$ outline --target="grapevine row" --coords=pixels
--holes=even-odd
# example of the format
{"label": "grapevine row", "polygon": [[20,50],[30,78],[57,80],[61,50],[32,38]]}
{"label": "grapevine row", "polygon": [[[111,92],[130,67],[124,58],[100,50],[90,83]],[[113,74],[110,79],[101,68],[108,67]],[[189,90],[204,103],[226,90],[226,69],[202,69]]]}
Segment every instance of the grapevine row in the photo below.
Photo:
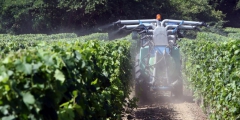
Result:
{"label": "grapevine row", "polygon": [[[0,57],[1,55],[0,68],[0,118],[3,119],[57,119],[61,120],[86,119],[120,119],[123,109],[127,104],[126,97],[127,99],[130,92],[131,65],[130,52],[130,43],[128,40],[110,41],[93,40],[103,38],[104,40],[104,35],[96,35],[72,38],[66,37],[61,40],[57,38],[53,40],[48,37],[40,41],[36,40],[39,36],[30,35],[28,36],[11,36],[11,39],[2,39]],[[9,38],[10,36],[6,34],[5,38]],[[66,39],[70,39],[70,41],[66,41]],[[30,37],[28,39],[24,37]],[[20,40],[24,38],[26,40]],[[45,35],[40,35],[41,37]]]}
{"label": "grapevine row", "polygon": [[[228,28],[224,30],[229,32],[227,37],[219,35],[212,33],[199,33],[196,40],[188,40],[186,39],[181,42],[181,52],[183,59],[184,73],[185,77],[190,84],[193,90],[197,96],[202,97],[203,101],[203,106],[208,114],[209,113],[211,119],[226,119],[230,120],[240,119],[240,103],[239,105],[240,97],[240,61],[240,40],[235,38],[240,33],[240,29],[232,29]],[[231,37],[228,35],[235,36],[235,37]],[[237,30],[239,32],[233,33]]]}

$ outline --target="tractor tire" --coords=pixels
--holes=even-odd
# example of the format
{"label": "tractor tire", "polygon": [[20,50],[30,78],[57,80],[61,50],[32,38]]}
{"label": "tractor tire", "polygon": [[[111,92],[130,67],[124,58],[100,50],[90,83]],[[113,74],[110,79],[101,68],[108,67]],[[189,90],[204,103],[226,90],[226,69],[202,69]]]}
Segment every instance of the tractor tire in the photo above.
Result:
{"label": "tractor tire", "polygon": [[150,102],[151,100],[151,96],[152,98],[150,88],[148,85],[149,84],[144,81],[141,82],[136,82],[135,85],[135,94],[136,96],[139,100],[139,102]]}
{"label": "tractor tire", "polygon": [[133,40],[137,40],[138,39],[138,35],[137,31],[132,31],[132,38]]}
{"label": "tractor tire", "polygon": [[[147,82],[148,77],[141,73],[141,71],[140,66],[138,62],[136,62],[135,67],[135,96],[138,98],[139,102],[150,102],[151,100],[151,96],[152,98],[150,88]],[[136,59],[137,61],[139,57],[139,53],[136,57]]]}
{"label": "tractor tire", "polygon": [[184,81],[180,80],[179,81],[174,87],[172,91],[172,93],[173,93],[175,97],[180,98],[183,96],[183,82]]}

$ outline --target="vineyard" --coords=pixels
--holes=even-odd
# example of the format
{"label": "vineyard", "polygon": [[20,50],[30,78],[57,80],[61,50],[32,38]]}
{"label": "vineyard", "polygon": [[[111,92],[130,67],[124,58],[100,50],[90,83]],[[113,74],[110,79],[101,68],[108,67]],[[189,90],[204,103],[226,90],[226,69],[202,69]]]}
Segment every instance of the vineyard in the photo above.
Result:
{"label": "vineyard", "polygon": [[0,117],[2,120],[19,119],[23,120],[28,119],[61,120],[86,119],[120,119],[124,107],[128,105],[129,101],[126,101],[130,92],[131,67],[130,50],[130,41],[125,38],[120,39],[117,41],[105,41],[107,38],[107,34],[98,34],[98,33],[87,36],[78,37],[74,34],[67,34],[56,34],[52,35],[36,34],[30,34],[14,36],[14,35],[1,34],[0,37],[1,41],[0,46],[1,51],[0,56],[2,60],[0,62]]}
{"label": "vineyard", "polygon": [[183,69],[185,77],[197,97],[201,97],[203,101],[203,107],[207,114],[208,113],[211,119],[230,119],[234,120],[236,119],[240,119],[240,82],[240,29],[234,28],[227,28],[223,30],[228,34],[224,36],[212,33],[206,33],[204,32],[198,33],[196,40],[189,40],[185,39],[180,43],[182,47],[181,48],[183,63]]}
{"label": "vineyard", "polygon": [[[0,34],[0,59],[0,117],[2,120],[19,119],[23,120],[28,119],[68,120],[81,119],[85,120],[92,119],[120,119],[125,107],[133,107],[135,99],[129,99],[133,67],[132,65],[135,46],[130,36],[115,40],[109,42],[107,34],[97,33],[79,37],[76,34],[68,33],[50,35],[40,34],[28,34],[18,35]],[[183,71],[184,77],[187,82],[197,97],[202,97],[204,109],[211,119],[240,119],[240,61],[240,29],[234,28],[227,28],[223,30],[228,34],[225,36],[208,32],[199,32],[195,40],[184,39],[180,42],[181,48]]]}

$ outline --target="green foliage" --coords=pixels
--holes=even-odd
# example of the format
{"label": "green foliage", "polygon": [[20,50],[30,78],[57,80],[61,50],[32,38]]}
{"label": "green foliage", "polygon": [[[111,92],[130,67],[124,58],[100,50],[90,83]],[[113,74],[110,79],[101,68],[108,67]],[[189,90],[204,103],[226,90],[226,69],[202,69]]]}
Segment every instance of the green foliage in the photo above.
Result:
{"label": "green foliage", "polygon": [[[45,35],[28,35],[14,36],[2,34],[3,38],[1,38],[1,51],[0,56],[2,60],[0,63],[0,92],[0,119],[12,119],[16,118],[21,119],[58,119],[63,120],[86,119],[121,119],[121,113],[125,111],[123,108],[129,105],[133,105],[134,101],[130,99],[130,103],[125,100],[129,97],[130,91],[131,69],[130,46],[129,40],[109,41],[90,40],[90,38],[97,39],[105,34],[100,35],[96,34],[92,36],[77,37],[73,34]],[[48,39],[38,39],[44,36]]]}
{"label": "green foliage", "polygon": [[81,35],[90,33],[98,31],[99,30],[95,27],[111,23],[119,19],[149,19],[154,18],[157,13],[161,14],[163,18],[168,19],[176,19],[197,20],[210,22],[215,23],[220,21],[223,19],[223,15],[221,11],[215,11],[213,6],[208,5],[208,0],[195,1],[189,0],[160,0],[147,1],[141,0],[89,0],[85,1],[67,0],[33,0],[29,1],[23,0],[18,0],[6,1],[0,1],[0,22],[0,32],[3,33],[24,34],[27,33],[40,33],[49,34],[61,32],[74,32]]}
{"label": "green foliage", "polygon": [[98,40],[108,40],[108,35],[105,33],[94,33],[90,35],[83,36],[80,38],[87,41],[88,40],[95,40],[93,39]]}
{"label": "green foliage", "polygon": [[239,29],[240,25],[238,21],[240,20],[240,8],[239,10],[240,6],[240,1],[238,0],[231,0],[233,1],[225,0],[209,0],[209,4],[213,6],[215,9],[216,10],[222,11],[223,15],[224,13],[226,17],[224,17],[224,21],[226,21],[226,23],[224,25],[228,27],[238,27]]}
{"label": "green foliage", "polygon": [[239,33],[240,31],[240,29],[238,28],[236,28],[228,27],[224,29],[225,32],[232,33]]}
{"label": "green foliage", "polygon": [[96,7],[99,5],[103,5],[108,1],[106,0],[94,0],[82,1],[68,0],[69,1],[64,0],[60,0],[58,5],[59,7],[68,8],[70,10],[74,10],[75,8],[75,10],[80,8],[81,10],[82,8],[86,11],[84,12],[87,13],[91,12],[96,11]]}
{"label": "green foliage", "polygon": [[229,34],[227,36],[234,39],[239,40],[240,40],[240,29],[238,28],[232,28],[228,27],[224,29],[225,32]]}
{"label": "green foliage", "polygon": [[225,41],[229,39],[225,36],[222,36],[218,34],[209,32],[199,32],[197,35],[196,41],[197,40],[202,40],[203,39],[207,41],[214,41],[212,40],[217,41]]}
{"label": "green foliage", "polygon": [[221,11],[215,11],[212,6],[211,7],[208,3],[208,0],[180,0],[176,1],[172,0],[171,3],[174,6],[179,6],[174,9],[176,9],[175,13],[177,17],[178,15],[178,19],[196,20],[201,20],[209,22],[212,21],[221,21],[222,19],[222,17],[224,17]]}
{"label": "green foliage", "polygon": [[[206,111],[210,113],[210,119],[229,119],[234,120],[238,118],[239,120],[240,110],[240,103],[239,105],[240,97],[240,81],[239,83],[240,76],[239,65],[240,41],[230,37],[226,37],[215,34],[209,33],[199,33],[196,40],[188,40],[186,39],[181,42],[181,52],[183,59],[184,71],[184,75],[194,91],[197,96],[202,95],[204,102],[203,106]],[[238,29],[229,29],[228,27],[227,31],[234,31]]]}

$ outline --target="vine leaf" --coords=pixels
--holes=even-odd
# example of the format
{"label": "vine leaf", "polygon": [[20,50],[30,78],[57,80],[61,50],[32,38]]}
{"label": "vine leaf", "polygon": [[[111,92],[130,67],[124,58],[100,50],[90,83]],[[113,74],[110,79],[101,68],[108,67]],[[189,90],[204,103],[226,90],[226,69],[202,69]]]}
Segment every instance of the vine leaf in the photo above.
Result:
{"label": "vine leaf", "polygon": [[98,81],[98,79],[96,79],[96,80],[91,82],[91,85],[96,85]]}
{"label": "vine leaf", "polygon": [[34,96],[30,93],[28,92],[26,93],[22,93],[24,103],[27,104],[34,104],[35,100]]}
{"label": "vine leaf", "polygon": [[16,61],[16,70],[20,72],[22,72],[27,75],[31,74],[32,72],[32,65],[27,63],[24,63],[19,60],[20,61]]}
{"label": "vine leaf", "polygon": [[65,77],[63,73],[59,70],[58,69],[56,70],[55,71],[54,77],[58,80],[61,81],[62,84],[65,80]]}

